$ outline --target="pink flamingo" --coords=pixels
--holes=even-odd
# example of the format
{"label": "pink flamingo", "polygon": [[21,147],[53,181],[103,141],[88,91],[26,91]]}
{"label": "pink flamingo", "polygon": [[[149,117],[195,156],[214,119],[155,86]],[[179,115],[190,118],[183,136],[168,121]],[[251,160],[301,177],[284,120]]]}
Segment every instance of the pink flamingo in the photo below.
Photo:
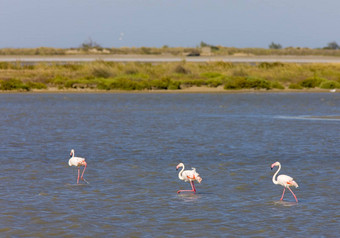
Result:
{"label": "pink flamingo", "polygon": [[298,201],[295,195],[291,189],[288,187],[293,186],[298,187],[298,184],[294,181],[292,177],[285,175],[279,175],[277,178],[277,180],[275,180],[275,176],[277,175],[281,168],[281,166],[280,162],[276,162],[271,165],[271,169],[272,169],[276,166],[279,166],[278,170],[276,172],[273,176],[272,180],[274,184],[278,184],[283,186],[284,187],[282,195],[280,200],[282,201],[284,196],[285,190],[287,187],[293,195],[297,203]]}
{"label": "pink flamingo", "polygon": [[202,179],[196,171],[195,167],[194,169],[193,167],[192,170],[184,170],[185,167],[183,163],[179,163],[176,168],[177,171],[178,169],[178,168],[182,167],[181,171],[179,172],[178,176],[180,180],[184,180],[186,182],[190,182],[192,189],[193,190],[178,190],[177,193],[184,192],[182,191],[192,192],[196,193],[196,189],[194,183],[195,180],[201,183]]}
{"label": "pink flamingo", "polygon": [[85,170],[87,166],[87,164],[85,160],[85,158],[77,157],[74,156],[74,149],[72,149],[70,153],[70,157],[69,162],[68,161],[69,166],[74,166],[78,167],[78,173],[77,184],[79,184],[80,170],[80,166],[85,166],[83,171],[81,175],[81,180],[85,180],[83,181],[87,182],[83,177]]}

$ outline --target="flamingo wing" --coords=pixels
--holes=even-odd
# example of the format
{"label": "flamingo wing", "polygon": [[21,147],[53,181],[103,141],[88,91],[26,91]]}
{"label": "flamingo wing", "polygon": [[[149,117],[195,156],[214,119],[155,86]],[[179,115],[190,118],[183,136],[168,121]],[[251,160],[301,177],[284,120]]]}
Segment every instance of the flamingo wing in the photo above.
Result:
{"label": "flamingo wing", "polygon": [[84,158],[76,157],[72,157],[69,161],[69,166],[80,166],[84,164],[85,160]]}
{"label": "flamingo wing", "polygon": [[298,185],[293,179],[293,178],[287,175],[279,175],[277,178],[278,183],[283,186],[286,187],[293,186],[298,187]]}
{"label": "flamingo wing", "polygon": [[202,179],[193,167],[193,170],[187,170],[183,171],[183,174],[182,175],[184,179],[184,181],[188,182],[189,181],[193,181],[197,180],[199,183],[203,180]]}

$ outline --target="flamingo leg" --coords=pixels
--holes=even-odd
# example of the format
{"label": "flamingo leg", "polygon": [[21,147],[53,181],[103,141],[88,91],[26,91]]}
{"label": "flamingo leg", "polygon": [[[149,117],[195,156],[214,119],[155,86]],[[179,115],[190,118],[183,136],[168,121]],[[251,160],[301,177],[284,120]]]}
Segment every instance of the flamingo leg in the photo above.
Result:
{"label": "flamingo leg", "polygon": [[298,203],[297,197],[296,196],[290,188],[288,186],[288,188],[293,195],[297,203]]}
{"label": "flamingo leg", "polygon": [[196,190],[193,182],[191,180],[190,182],[192,189],[193,190],[178,190],[177,193],[179,194],[181,192],[192,192],[196,193]]}
{"label": "flamingo leg", "polygon": [[81,176],[81,180],[84,180],[83,176],[86,168],[87,166],[87,164],[85,164],[85,166]]}
{"label": "flamingo leg", "polygon": [[282,201],[284,196],[285,190],[287,188],[284,187],[282,195],[280,200]]}
{"label": "flamingo leg", "polygon": [[192,190],[195,194],[196,193],[196,189],[193,181],[190,182],[192,189]]}
{"label": "flamingo leg", "polygon": [[79,184],[80,171],[80,167],[78,167],[78,173],[77,184]]}

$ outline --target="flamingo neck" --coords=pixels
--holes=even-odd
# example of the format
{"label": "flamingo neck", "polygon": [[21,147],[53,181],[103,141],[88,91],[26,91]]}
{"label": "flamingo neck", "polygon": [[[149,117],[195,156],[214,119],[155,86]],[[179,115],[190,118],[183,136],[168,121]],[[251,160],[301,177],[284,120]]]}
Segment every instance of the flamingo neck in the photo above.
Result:
{"label": "flamingo neck", "polygon": [[281,168],[281,164],[279,164],[279,168],[278,169],[273,176],[272,181],[274,184],[278,184],[277,180],[275,180],[276,175],[277,175]]}
{"label": "flamingo neck", "polygon": [[182,174],[184,170],[184,164],[181,170],[178,175],[179,179],[182,180],[183,180]]}

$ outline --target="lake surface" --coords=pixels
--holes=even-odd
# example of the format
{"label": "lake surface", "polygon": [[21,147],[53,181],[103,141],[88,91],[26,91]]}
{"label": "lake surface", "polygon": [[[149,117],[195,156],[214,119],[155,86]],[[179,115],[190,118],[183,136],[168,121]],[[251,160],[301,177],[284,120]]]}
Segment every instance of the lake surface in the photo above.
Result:
{"label": "lake surface", "polygon": [[[127,94],[0,94],[0,237],[237,237],[335,237],[339,236],[340,218],[340,93],[219,94]],[[283,187],[272,184],[272,177],[275,171],[270,169],[270,165],[279,160],[283,166],[280,173],[293,176],[300,188],[292,188],[300,202],[296,203],[294,198],[287,189],[284,199],[280,201]],[[203,179],[202,184],[196,184],[197,194],[176,194],[177,189],[190,189],[190,184],[179,180],[176,165],[182,161],[188,169],[195,167]],[[75,155],[85,157],[88,164],[85,177],[89,184],[76,185],[77,168],[68,166],[70,149],[75,149]]]}

